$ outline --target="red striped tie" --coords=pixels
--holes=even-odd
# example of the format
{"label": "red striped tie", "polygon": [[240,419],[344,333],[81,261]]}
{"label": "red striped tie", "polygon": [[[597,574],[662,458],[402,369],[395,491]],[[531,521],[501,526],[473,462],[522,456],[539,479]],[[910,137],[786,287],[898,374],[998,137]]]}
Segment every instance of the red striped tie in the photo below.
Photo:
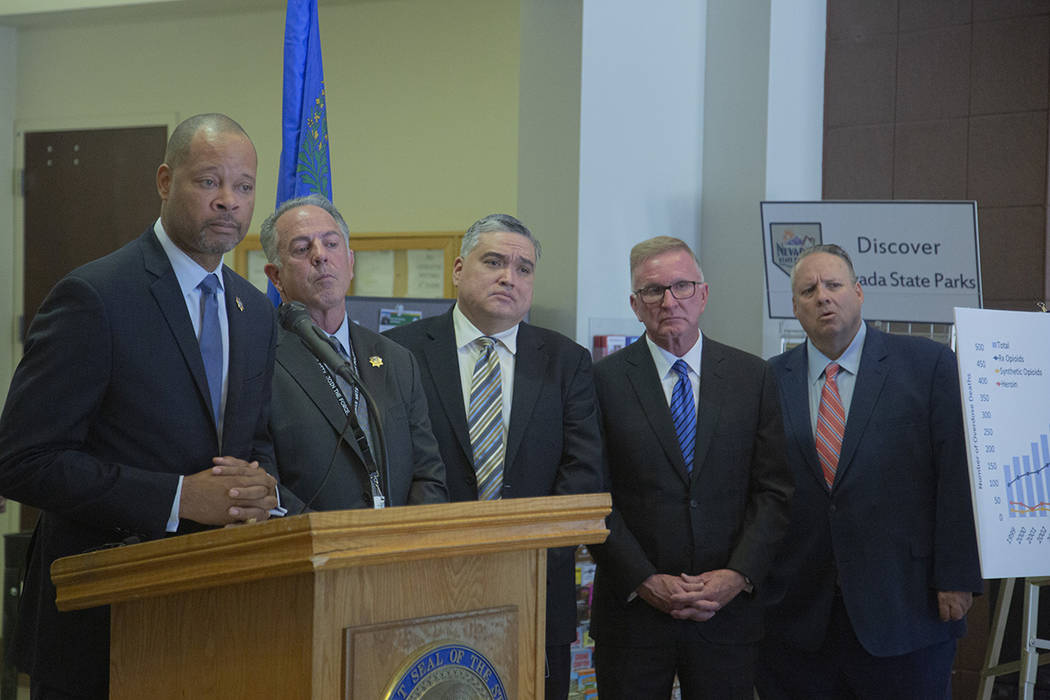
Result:
{"label": "red striped tie", "polygon": [[816,447],[826,484],[829,490],[833,484],[840,454],[845,425],[845,415],[835,378],[840,368],[839,364],[831,363],[825,368],[825,381],[822,391],[818,414],[816,434]]}

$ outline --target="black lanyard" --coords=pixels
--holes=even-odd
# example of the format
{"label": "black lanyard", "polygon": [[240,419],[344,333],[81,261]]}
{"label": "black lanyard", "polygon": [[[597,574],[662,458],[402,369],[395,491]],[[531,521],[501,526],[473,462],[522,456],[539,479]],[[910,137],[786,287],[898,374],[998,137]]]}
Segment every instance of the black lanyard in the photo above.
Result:
{"label": "black lanyard", "polygon": [[[319,367],[329,386],[340,405],[354,434],[354,438],[361,452],[368,475],[372,493],[374,509],[379,509],[385,507],[385,500],[380,486],[378,469],[366,436],[357,417],[357,409],[360,399],[360,389],[355,385],[353,389],[353,396],[352,405],[347,402],[346,398],[326,365],[318,360]],[[349,350],[353,358],[353,348]],[[343,433],[339,434],[341,439],[345,431],[345,427]]]}

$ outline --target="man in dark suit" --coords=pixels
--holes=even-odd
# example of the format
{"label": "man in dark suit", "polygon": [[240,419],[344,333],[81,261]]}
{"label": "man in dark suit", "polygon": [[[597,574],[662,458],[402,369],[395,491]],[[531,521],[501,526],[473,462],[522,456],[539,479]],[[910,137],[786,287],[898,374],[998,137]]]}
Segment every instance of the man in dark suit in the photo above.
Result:
{"label": "man in dark suit", "polygon": [[159,220],[134,241],[111,254],[71,272],[55,286],[33,320],[0,422],[0,489],[8,496],[43,510],[34,535],[13,646],[16,663],[31,676],[32,699],[108,697],[109,610],[105,607],[59,614],[48,570],[53,560],[111,543],[161,537],[169,533],[264,519],[276,504],[272,449],[266,428],[276,328],[271,304],[247,282],[221,265],[222,256],[239,242],[249,227],[254,203],[256,152],[242,128],[224,115],[210,114],[189,118],[174,130],[156,178],[162,204]]}
{"label": "man in dark suit", "polygon": [[[316,325],[336,340],[332,342],[350,363],[368,393],[374,397],[379,416],[370,414],[362,393],[322,365],[298,336],[281,328],[278,335],[272,399],[271,427],[281,483],[295,495],[281,499],[293,514],[307,507],[322,510],[374,507],[379,496],[390,506],[445,502],[444,469],[430,425],[417,364],[412,354],[392,341],[350,321],[345,300],[353,275],[353,259],[347,223],[331,202],[322,195],[311,195],[284,202],[263,224],[259,238],[269,261],[265,271],[285,302],[301,302]],[[366,440],[362,445],[354,437],[357,427]],[[382,423],[384,441],[376,429],[377,417]]]}
{"label": "man in dark suit", "polygon": [[770,361],[779,382],[787,440],[787,456],[797,483],[790,529],[770,579],[769,596],[775,604],[767,613],[767,639],[760,654],[759,690],[763,700],[782,698],[910,698],[930,700],[950,697],[950,672],[957,638],[965,632],[963,619],[981,585],[967,473],[960,392],[954,355],[946,346],[924,339],[886,334],[861,322],[862,291],[847,253],[836,245],[819,245],[802,252],[792,271],[793,310],[807,334],[806,342]]}
{"label": "man in dark suit", "polygon": [[596,642],[595,657],[599,696],[604,700],[668,697],[677,673],[683,698],[752,699],[754,649],[761,636],[761,610],[753,595],[761,589],[786,525],[792,481],[783,457],[783,436],[775,385],[769,368],[761,359],[702,336],[697,325],[709,294],[696,257],[682,240],[663,236],[639,243],[631,251],[632,309],[645,327],[645,337],[595,364],[595,382],[603,425],[613,505],[607,542],[593,550],[597,565],[591,633]]}
{"label": "man in dark suit", "polygon": [[[446,479],[452,501],[574,494],[601,491],[602,449],[588,352],[565,336],[522,322],[532,303],[534,273],[541,246],[521,222],[507,214],[492,214],[474,223],[466,233],[452,271],[458,299],[451,312],[388,331],[389,336],[414,352],[420,362],[433,428],[446,468]],[[569,681],[569,647],[575,638],[576,620],[573,548],[549,550],[547,573],[547,699],[567,697]]]}

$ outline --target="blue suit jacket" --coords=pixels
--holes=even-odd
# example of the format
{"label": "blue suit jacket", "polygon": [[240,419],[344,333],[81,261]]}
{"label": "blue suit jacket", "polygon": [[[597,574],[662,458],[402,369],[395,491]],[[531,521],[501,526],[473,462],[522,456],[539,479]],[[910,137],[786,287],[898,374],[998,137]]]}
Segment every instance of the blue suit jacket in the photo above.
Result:
{"label": "blue suit jacket", "polygon": [[924,339],[887,334],[868,327],[849,412],[835,482],[830,493],[824,484],[809,417],[807,343],[770,360],[779,382],[787,441],[787,454],[797,482],[790,529],[777,563],[769,593],[776,604],[767,615],[768,634],[801,648],[815,651],[824,638],[837,580],[856,635],[867,651],[876,656],[900,655],[965,633],[964,622],[942,623],[938,617],[937,590],[981,591],[981,585],[965,453],[965,442],[955,356],[946,346]]}
{"label": "blue suit jacket", "polygon": [[[584,348],[556,332],[521,323],[518,332],[511,417],[508,429],[502,498],[509,498],[586,493],[602,491],[602,446],[589,355]],[[389,337],[412,351],[418,358],[433,430],[446,468],[446,483],[451,501],[477,500],[477,487],[461,386],[452,311],[386,332]],[[547,580],[547,645],[570,644],[575,637],[576,615],[573,548],[549,549]]]}
{"label": "blue suit jacket", "polygon": [[108,680],[109,610],[104,607],[66,613],[57,612],[49,570],[52,561],[136,534],[144,539],[164,536],[179,476],[209,468],[213,456],[226,455],[255,460],[273,472],[273,457],[267,427],[276,326],[272,304],[246,281],[223,267],[230,339],[227,401],[222,445],[218,441],[200,351],[177,279],[151,227],[143,235],[111,254],[75,270],[55,285],[29,328],[22,359],[14,375],[0,425],[0,493],[43,510],[30,552],[14,647],[17,664],[34,678],[69,692],[103,693]]}

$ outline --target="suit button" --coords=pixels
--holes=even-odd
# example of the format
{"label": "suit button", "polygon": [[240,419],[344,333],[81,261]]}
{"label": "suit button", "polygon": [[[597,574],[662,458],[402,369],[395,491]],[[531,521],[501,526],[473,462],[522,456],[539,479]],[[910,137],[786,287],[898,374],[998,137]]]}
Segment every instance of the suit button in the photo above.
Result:
{"label": "suit button", "polygon": [[690,507],[694,509],[698,507],[698,502],[694,499],[690,501]]}
{"label": "suit button", "polygon": [[836,505],[832,503],[829,507],[829,513],[834,514],[836,513],[837,509]]}

